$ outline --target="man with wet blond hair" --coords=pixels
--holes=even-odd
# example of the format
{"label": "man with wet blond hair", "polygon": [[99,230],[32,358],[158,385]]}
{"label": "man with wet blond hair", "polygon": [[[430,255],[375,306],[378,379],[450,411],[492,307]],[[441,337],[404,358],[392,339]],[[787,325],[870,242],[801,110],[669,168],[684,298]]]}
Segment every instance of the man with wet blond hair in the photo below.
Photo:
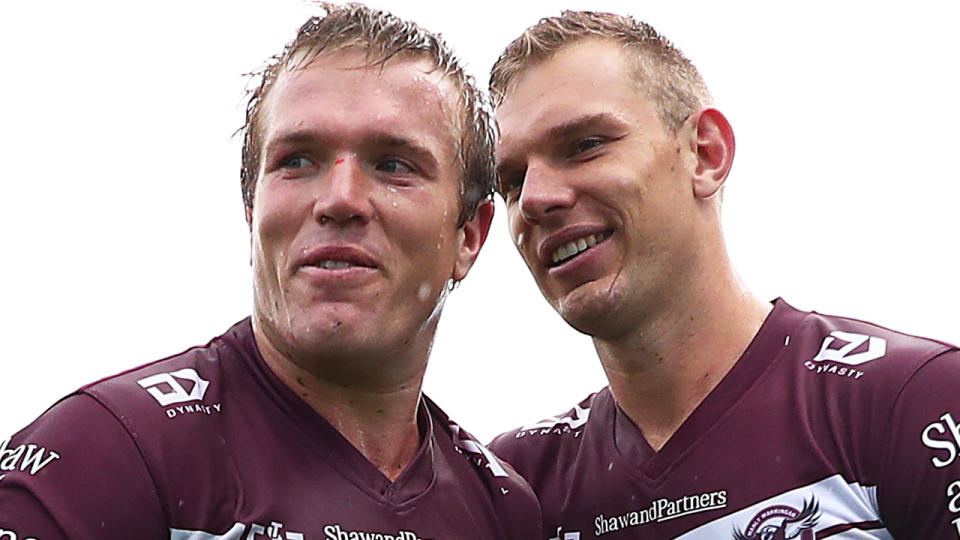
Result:
{"label": "man with wet blond hair", "polygon": [[645,23],[614,14],[569,11],[540,21],[509,45],[492,70],[491,85],[501,137],[496,150],[499,191],[507,205],[511,235],[545,298],[572,327],[592,337],[610,385],[586,398],[568,412],[499,436],[490,446],[528,479],[540,499],[546,532],[553,540],[647,538],[758,540],[836,538],[947,539],[960,534],[960,408],[952,396],[960,381],[960,351],[950,344],[910,336],[853,319],[799,311],[780,299],[767,303],[749,291],[733,270],[722,235],[720,194],[731,167],[735,147],[732,127],[714,105],[698,71],[671,43]]}
{"label": "man with wet blond hair", "polygon": [[0,538],[210,540],[378,538],[396,540],[439,538],[528,539],[540,537],[538,504],[528,485],[420,393],[428,356],[446,294],[471,270],[492,220],[492,134],[482,96],[439,37],[395,16],[354,3],[343,7],[325,4],[326,15],[307,20],[292,43],[268,65],[250,99],[244,131],[242,191],[250,232],[254,285],[254,313],[208,343],[86,386],[68,396],[0,446]]}

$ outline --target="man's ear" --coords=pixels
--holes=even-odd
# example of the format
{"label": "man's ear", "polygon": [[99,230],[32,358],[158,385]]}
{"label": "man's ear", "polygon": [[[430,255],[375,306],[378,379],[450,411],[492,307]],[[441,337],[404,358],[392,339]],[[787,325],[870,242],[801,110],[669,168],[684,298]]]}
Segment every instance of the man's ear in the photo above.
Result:
{"label": "man's ear", "polygon": [[735,152],[735,137],[731,126],[723,114],[715,108],[705,108],[694,114],[688,121],[692,123],[691,141],[697,160],[693,178],[693,192],[698,199],[708,199],[718,193],[731,169]]}
{"label": "man's ear", "polygon": [[461,243],[455,264],[452,277],[456,282],[465,278],[477,257],[481,248],[485,242],[491,225],[494,212],[494,202],[488,198],[480,202],[472,218],[465,223],[460,229]]}

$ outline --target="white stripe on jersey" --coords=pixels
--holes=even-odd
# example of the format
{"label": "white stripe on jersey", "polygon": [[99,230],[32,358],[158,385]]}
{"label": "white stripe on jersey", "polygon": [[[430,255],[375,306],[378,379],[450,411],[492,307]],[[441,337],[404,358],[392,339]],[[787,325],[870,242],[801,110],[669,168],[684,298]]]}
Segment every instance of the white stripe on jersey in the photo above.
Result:
{"label": "white stripe on jersey", "polygon": [[498,459],[486,447],[475,441],[462,436],[460,426],[453,422],[449,422],[449,427],[451,428],[454,444],[472,453],[481,455],[487,462],[486,466],[495,477],[509,477],[508,473],[502,468]]}
{"label": "white stripe on jersey", "polygon": [[539,429],[552,428],[561,425],[567,425],[571,429],[575,429],[581,427],[589,420],[590,408],[581,408],[578,403],[572,412],[572,416],[554,416],[520,428],[520,431]]}
{"label": "white stripe on jersey", "polygon": [[[814,530],[820,531],[840,525],[882,521],[880,517],[876,499],[876,486],[862,486],[858,483],[848,483],[838,474],[815,483],[780,494],[701,526],[676,538],[676,540],[711,540],[733,538],[731,531],[735,528],[742,531],[759,512],[776,505],[784,505],[800,510],[809,499],[815,498],[819,505],[820,516]],[[866,530],[856,528],[830,535],[829,539],[862,540],[894,540],[885,527]]]}
{"label": "white stripe on jersey", "polygon": [[246,528],[244,524],[237,522],[226,532],[220,535],[199,530],[170,529],[170,540],[240,540]]}

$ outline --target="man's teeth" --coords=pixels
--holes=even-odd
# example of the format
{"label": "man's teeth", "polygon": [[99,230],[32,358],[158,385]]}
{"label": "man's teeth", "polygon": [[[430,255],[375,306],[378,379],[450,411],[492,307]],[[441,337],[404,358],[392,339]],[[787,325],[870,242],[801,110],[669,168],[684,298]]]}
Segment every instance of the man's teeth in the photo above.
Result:
{"label": "man's teeth", "polygon": [[552,262],[555,264],[570,258],[592,247],[606,239],[609,235],[605,232],[597,235],[592,234],[582,238],[578,239],[558,248],[552,255]]}
{"label": "man's teeth", "polygon": [[325,260],[320,262],[318,266],[325,269],[341,269],[351,267],[357,265],[344,261]]}

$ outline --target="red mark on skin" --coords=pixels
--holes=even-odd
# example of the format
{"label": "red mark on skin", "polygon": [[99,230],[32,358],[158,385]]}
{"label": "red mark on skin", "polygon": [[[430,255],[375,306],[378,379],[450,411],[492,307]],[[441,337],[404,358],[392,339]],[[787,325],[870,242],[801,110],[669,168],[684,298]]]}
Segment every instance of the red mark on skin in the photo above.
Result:
{"label": "red mark on skin", "polygon": [[338,165],[344,162],[346,160],[343,158],[339,158],[341,159],[337,159],[334,164],[337,165]]}

